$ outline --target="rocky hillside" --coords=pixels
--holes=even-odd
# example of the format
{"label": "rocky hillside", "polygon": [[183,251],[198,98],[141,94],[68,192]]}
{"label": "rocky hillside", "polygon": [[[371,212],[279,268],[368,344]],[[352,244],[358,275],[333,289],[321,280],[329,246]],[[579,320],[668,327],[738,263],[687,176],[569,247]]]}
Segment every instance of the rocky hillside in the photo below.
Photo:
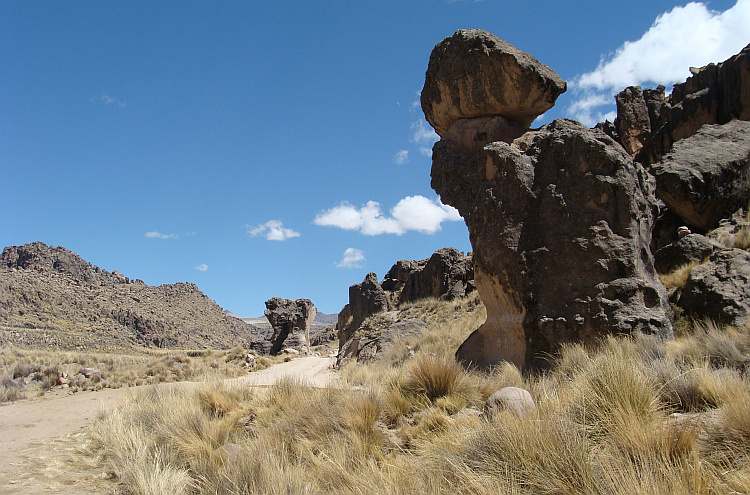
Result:
{"label": "rocky hillside", "polygon": [[68,349],[153,347],[158,348],[228,348],[238,345],[247,346],[258,337],[258,329],[238,319],[225,315],[222,309],[193,284],[181,283],[151,287],[138,280],[132,280],[115,271],[109,272],[87,262],[74,253],[62,247],[53,247],[37,242],[20,246],[6,247],[0,256],[0,345],[11,345]]}

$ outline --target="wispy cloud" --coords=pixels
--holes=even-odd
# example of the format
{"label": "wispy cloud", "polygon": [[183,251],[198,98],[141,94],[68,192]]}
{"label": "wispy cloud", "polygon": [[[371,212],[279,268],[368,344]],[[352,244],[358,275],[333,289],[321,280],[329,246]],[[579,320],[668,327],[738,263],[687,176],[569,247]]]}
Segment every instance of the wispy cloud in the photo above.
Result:
{"label": "wispy cloud", "polygon": [[400,150],[395,154],[393,159],[394,163],[398,165],[402,165],[408,163],[409,159],[408,158],[408,150]]}
{"label": "wispy cloud", "polygon": [[342,257],[341,261],[337,265],[337,267],[342,268],[347,268],[351,269],[356,268],[361,268],[361,263],[366,261],[363,251],[355,248],[350,247],[345,250]]}
{"label": "wispy cloud", "polygon": [[411,124],[411,130],[412,134],[411,138],[411,142],[423,146],[431,146],[440,139],[439,135],[431,128],[424,118],[423,118]]}
{"label": "wispy cloud", "polygon": [[121,108],[126,106],[126,103],[118,98],[110,95],[108,93],[102,92],[98,98],[92,97],[91,100],[93,101],[95,100],[103,103],[107,105],[115,105]]}
{"label": "wispy cloud", "polygon": [[315,225],[336,227],[346,230],[354,230],[366,235],[394,234],[401,235],[409,231],[416,231],[422,233],[433,234],[441,229],[441,224],[446,221],[458,221],[462,219],[457,210],[447,205],[442,204],[439,199],[432,200],[419,195],[407,197],[399,201],[390,211],[390,216],[384,216],[380,204],[371,200],[359,209],[348,203],[343,203],[330,209],[321,211],[314,220]]}
{"label": "wispy cloud", "polygon": [[265,236],[267,240],[274,241],[284,241],[295,237],[299,237],[300,233],[288,228],[284,228],[282,222],[279,220],[269,220],[269,221],[256,227],[252,227],[246,224],[247,233],[252,236]]}
{"label": "wispy cloud", "polygon": [[209,266],[205,264],[201,264],[193,268],[195,268],[195,269],[202,272],[206,272],[208,270]]}
{"label": "wispy cloud", "polygon": [[145,233],[145,237],[149,238],[164,239],[175,239],[179,237],[175,234],[164,234],[157,231],[151,231]]}
{"label": "wispy cloud", "polygon": [[723,12],[711,11],[704,2],[693,2],[675,8],[658,16],[648,31],[639,40],[626,42],[612,54],[602,57],[596,69],[575,77],[571,85],[578,98],[567,108],[569,115],[590,126],[595,124],[598,119],[610,116],[614,106],[614,95],[631,85],[663,85],[669,88],[672,84],[683,81],[690,76],[689,67],[700,67],[712,62],[720,62],[741,50],[750,39],[750,0],[738,0],[734,6]]}

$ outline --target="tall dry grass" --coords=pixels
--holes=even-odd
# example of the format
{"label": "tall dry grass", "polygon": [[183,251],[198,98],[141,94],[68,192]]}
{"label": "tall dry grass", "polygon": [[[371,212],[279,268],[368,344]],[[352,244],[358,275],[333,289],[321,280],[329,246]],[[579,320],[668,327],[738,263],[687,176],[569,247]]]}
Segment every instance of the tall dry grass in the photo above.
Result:
{"label": "tall dry grass", "polygon": [[[539,375],[524,374],[508,363],[485,374],[470,373],[453,366],[451,346],[441,344],[438,336],[456,343],[480,323],[477,308],[465,302],[453,305],[453,321],[449,321],[445,308],[435,301],[407,309],[431,320],[414,358],[348,366],[342,372],[350,389],[314,389],[297,380],[285,379],[266,389],[239,389],[211,383],[194,390],[175,389],[143,391],[115,410],[103,412],[95,428],[96,452],[109,463],[109,468],[132,493],[289,494],[335,493],[340,494],[613,494],[719,494],[750,493],[750,398],[748,329],[729,329],[708,325],[698,326],[672,342],[646,336],[605,338],[596,349],[573,344],[562,346],[551,369]],[[508,384],[528,388],[537,403],[536,412],[522,419],[505,410],[489,418],[479,414],[485,397]]]}
{"label": "tall dry grass", "polygon": [[[39,395],[66,384],[66,391],[74,392],[185,381],[205,381],[236,377],[271,365],[272,361],[263,358],[256,360],[251,369],[246,367],[244,357],[247,351],[239,348],[226,351],[200,350],[193,351],[143,350],[134,350],[128,353],[76,352],[34,349],[4,348],[0,350],[0,402],[19,400],[31,393]],[[94,376],[86,378],[80,374],[86,367],[99,371]]]}

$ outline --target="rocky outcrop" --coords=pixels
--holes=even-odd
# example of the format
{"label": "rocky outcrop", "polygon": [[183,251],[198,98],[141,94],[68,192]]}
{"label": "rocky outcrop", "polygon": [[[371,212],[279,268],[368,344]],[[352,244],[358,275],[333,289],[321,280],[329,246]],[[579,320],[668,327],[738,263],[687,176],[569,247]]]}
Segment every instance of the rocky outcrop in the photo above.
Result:
{"label": "rocky outcrop", "polygon": [[[388,297],[378,281],[376,274],[371,272],[367,274],[362,283],[352,285],[349,289],[349,303],[343,308],[339,314],[337,328],[339,343],[339,349],[343,349],[365,319],[372,315],[388,310]],[[340,351],[339,361],[343,358]]]}
{"label": "rocky outcrop", "polygon": [[707,258],[716,251],[725,247],[720,243],[702,235],[691,233],[670,244],[661,248],[654,253],[655,267],[658,272],[664,274],[671,272],[681,266],[694,261],[700,262]]}
{"label": "rocky outcrop", "polygon": [[80,282],[91,284],[110,286],[117,284],[136,284],[145,285],[142,280],[131,280],[115,271],[111,273],[89,263],[73,252],[62,247],[52,247],[40,242],[36,242],[18,246],[11,246],[4,248],[0,258],[0,267],[5,267],[14,270],[25,270],[49,273],[53,272],[67,275]]}
{"label": "rocky outcrop", "polygon": [[428,260],[415,261],[403,260],[398,260],[386,274],[381,284],[382,287],[385,291],[393,293],[400,293],[409,280],[409,277],[413,275],[414,273],[423,269]]}
{"label": "rocky outcrop", "polygon": [[617,108],[617,117],[614,123],[620,142],[627,152],[633,157],[641,150],[651,131],[651,123],[648,104],[640,87],[629,87],[615,97]]}
{"label": "rocky outcrop", "polygon": [[706,124],[725,124],[734,119],[750,121],[750,44],[738,54],[719,64],[711,64],[698,69],[691,69],[694,75],[683,83],[674,85],[672,93],[666,97],[663,85],[654,90],[641,90],[637,87],[629,87],[617,96],[618,116],[615,122],[620,141],[627,151],[636,155],[637,160],[645,164],[657,163],[670,150],[675,142],[692,136]]}
{"label": "rocky outcrop", "polygon": [[463,135],[466,128],[473,129],[470,133],[481,140],[497,140],[497,136],[480,138],[485,133],[513,136],[529,127],[535,118],[553,106],[557,97],[567,89],[566,84],[556,73],[527,53],[483,30],[460,30],[438,44],[431,54],[424,88],[421,94],[421,103],[427,120],[441,137],[445,138],[453,124],[461,120],[490,117],[478,127],[466,122],[460,124],[461,130],[454,131],[454,136]]}
{"label": "rocky outcrop", "polygon": [[398,313],[394,311],[379,314],[367,319],[352,335],[339,350],[338,365],[342,366],[354,359],[359,362],[366,362],[380,359],[387,354],[397,342],[402,342],[420,335],[426,330],[427,326],[425,322],[419,319],[413,318],[402,320],[397,320]]}
{"label": "rocky outcrop", "polygon": [[495,142],[468,156],[453,149],[450,143],[438,142],[433,149],[432,185],[444,202],[457,208],[467,223],[474,252],[475,283],[487,310],[487,321],[464,342],[457,352],[458,359],[470,367],[486,368],[506,359],[519,366],[540,364],[541,357],[553,352],[560,343],[575,341],[592,343],[604,334],[642,332],[671,336],[671,325],[666,315],[667,299],[665,290],[657,280],[649,247],[653,220],[654,180],[616,143],[604,133],[568,120],[559,120],[529,133],[510,144]]}
{"label": "rocky outcrop", "polygon": [[[460,297],[464,297],[474,290],[474,274],[471,256],[467,256],[454,248],[444,248],[437,251],[427,260],[406,262],[401,260],[391,268],[383,282],[383,287],[393,287],[396,291],[402,279],[404,284],[400,287],[399,304],[430,298],[450,300]],[[398,279],[388,278],[394,276]],[[406,270],[407,265],[410,269]]]}
{"label": "rocky outcrop", "polygon": [[472,258],[453,248],[444,248],[435,252],[428,260],[400,260],[393,265],[380,284],[375,273],[369,273],[362,283],[353,285],[349,288],[349,303],[340,311],[337,327],[339,342],[339,366],[351,359],[371,360],[383,355],[400,336],[404,338],[422,330],[412,323],[408,325],[386,319],[378,322],[371,328],[363,328],[363,324],[371,317],[397,308],[402,304],[430,298],[450,300],[468,295],[475,290]]}
{"label": "rocky outcrop", "polygon": [[750,316],[750,253],[744,250],[736,249],[728,249],[713,253],[707,262],[692,269],[687,282],[677,304],[695,319],[709,319],[725,324],[736,326],[746,325]]}
{"label": "rocky outcrop", "polygon": [[705,125],[689,138],[678,141],[659,163],[654,164],[651,171],[656,178],[656,195],[673,211],[679,215],[688,225],[706,231],[717,228],[720,220],[729,216],[740,208],[747,206],[750,196],[750,122],[735,120],[723,125]]}
{"label": "rocky outcrop", "polygon": [[285,349],[293,349],[304,355],[309,354],[310,349],[309,328],[316,315],[317,310],[312,302],[308,299],[291,300],[274,297],[265,302],[266,308],[265,315],[273,327],[273,333],[270,340],[271,344],[269,352],[273,356]]}

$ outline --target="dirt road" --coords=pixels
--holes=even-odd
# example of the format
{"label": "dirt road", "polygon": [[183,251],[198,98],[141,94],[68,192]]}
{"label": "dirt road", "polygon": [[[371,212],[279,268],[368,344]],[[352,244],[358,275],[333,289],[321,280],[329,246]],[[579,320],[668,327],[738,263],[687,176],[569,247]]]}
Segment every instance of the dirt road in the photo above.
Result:
{"label": "dirt road", "polygon": [[[126,397],[130,389],[105,389],[97,392],[87,392],[71,395],[53,394],[45,398],[38,398],[0,405],[0,494],[27,495],[46,493],[78,495],[107,493],[100,483],[96,483],[95,476],[103,473],[92,472],[88,479],[72,476],[65,465],[76,462],[71,452],[77,448],[77,439],[94,421],[100,409],[114,406]],[[335,362],[335,358],[325,357],[303,357],[228,381],[253,386],[269,386],[282,377],[298,378],[314,387],[336,386],[337,377],[329,368]]]}

